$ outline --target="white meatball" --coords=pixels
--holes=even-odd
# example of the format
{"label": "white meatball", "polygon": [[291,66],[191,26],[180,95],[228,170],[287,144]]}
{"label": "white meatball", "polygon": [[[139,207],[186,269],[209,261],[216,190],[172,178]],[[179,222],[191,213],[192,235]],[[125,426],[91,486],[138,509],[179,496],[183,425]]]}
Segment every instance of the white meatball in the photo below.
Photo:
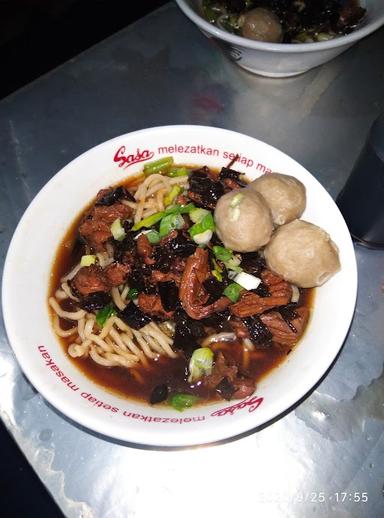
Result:
{"label": "white meatball", "polygon": [[239,18],[239,22],[241,26],[241,35],[247,38],[260,41],[280,43],[283,38],[283,30],[278,16],[271,11],[262,7],[258,7],[247,12]]}
{"label": "white meatball", "polygon": [[273,219],[275,225],[282,225],[300,217],[304,211],[306,206],[306,190],[304,185],[298,180],[291,176],[278,173],[269,173],[261,176],[249,184],[249,188],[257,191],[263,196],[271,210]]}
{"label": "white meatball", "polygon": [[295,220],[278,228],[264,250],[265,257],[268,268],[291,283],[303,288],[308,288],[322,285],[334,274],[340,269],[340,264],[337,246],[331,239],[327,232],[315,225],[301,220]]}
{"label": "white meatball", "polygon": [[269,240],[273,229],[273,225],[271,213],[262,196],[256,192],[249,189],[236,189],[226,194],[220,198],[217,204],[214,215],[217,233],[220,238],[226,247],[239,252],[248,252],[255,251],[266,244]]}

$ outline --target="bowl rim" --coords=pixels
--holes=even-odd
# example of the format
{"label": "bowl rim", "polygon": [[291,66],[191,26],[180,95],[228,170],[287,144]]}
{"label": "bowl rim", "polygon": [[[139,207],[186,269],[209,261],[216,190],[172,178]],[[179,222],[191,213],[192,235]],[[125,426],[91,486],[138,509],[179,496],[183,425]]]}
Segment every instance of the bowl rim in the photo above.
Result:
{"label": "bowl rim", "polygon": [[176,0],[176,2],[185,15],[195,23],[202,30],[214,36],[231,44],[254,50],[287,53],[307,53],[330,50],[345,46],[351,45],[355,42],[374,32],[384,24],[384,13],[378,16],[376,20],[371,20],[366,24],[347,35],[338,37],[324,42],[302,43],[273,43],[257,41],[231,34],[213,25],[207,21],[193,9],[190,6],[188,0]]}
{"label": "bowl rim", "polygon": [[[21,352],[24,346],[20,345],[12,321],[12,312],[6,303],[9,297],[11,262],[19,237],[27,223],[28,210],[37,207],[41,197],[46,194],[75,167],[87,157],[109,147],[113,143],[118,142],[127,137],[155,134],[160,131],[183,131],[204,129],[228,135],[232,134],[257,141],[267,148],[276,151],[312,177],[317,186],[322,188],[326,197],[331,198],[319,181],[301,164],[281,150],[250,135],[223,128],[200,125],[167,125],[146,128],[119,135],[88,148],[59,169],[38,192],[20,219],[9,246],[4,266],[2,285],[2,301],[5,327],[9,343],[23,372],[45,400],[68,419],[92,432],[114,440],[119,440],[125,443],[155,447],[175,448],[206,444],[213,444],[225,440],[233,440],[244,434],[251,433],[256,429],[266,426],[286,413],[299,404],[327,373],[332,366],[343,345],[352,321],[356,302],[357,288],[357,267],[355,257],[351,266],[352,297],[348,302],[348,310],[345,315],[348,325],[343,328],[339,344],[329,356],[325,357],[317,364],[317,376],[303,385],[299,384],[280,398],[269,403],[265,418],[251,426],[247,415],[239,416],[235,420],[226,421],[224,426],[209,426],[203,429],[183,430],[183,434],[177,434],[144,428],[139,431],[133,429],[123,433],[120,425],[105,421],[89,412],[84,412],[81,407],[74,407],[70,400],[52,391],[51,382],[47,377],[37,376],[34,368],[30,369],[27,356]],[[347,228],[340,213],[340,223]],[[351,240],[348,246],[353,248]],[[98,387],[104,392],[104,387]]]}

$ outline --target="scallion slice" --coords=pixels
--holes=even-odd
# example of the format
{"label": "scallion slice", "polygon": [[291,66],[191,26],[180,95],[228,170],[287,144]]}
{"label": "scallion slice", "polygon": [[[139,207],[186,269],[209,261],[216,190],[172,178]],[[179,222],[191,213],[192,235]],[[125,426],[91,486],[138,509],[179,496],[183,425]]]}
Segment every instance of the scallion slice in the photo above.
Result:
{"label": "scallion slice", "polygon": [[116,310],[112,302],[111,302],[103,308],[98,311],[96,315],[96,320],[97,324],[102,328],[110,317],[116,314]]}
{"label": "scallion slice", "polygon": [[201,246],[203,245],[207,245],[210,241],[212,239],[213,233],[211,230],[207,230],[194,236],[193,239],[195,243]]}
{"label": "scallion slice", "polygon": [[224,289],[223,294],[230,299],[234,303],[238,301],[240,297],[240,294],[243,289],[244,288],[235,282],[230,284]]}
{"label": "scallion slice", "polygon": [[173,168],[169,171],[167,172],[167,176],[172,177],[177,177],[186,176],[188,175],[188,171],[186,167],[179,167],[177,168]]}
{"label": "scallion slice", "polygon": [[172,230],[177,229],[182,229],[185,223],[184,219],[181,214],[169,214],[162,219],[160,223],[159,232],[159,236],[160,238],[164,237],[169,234]]}
{"label": "scallion slice", "polygon": [[249,274],[245,272],[240,272],[235,275],[234,280],[235,282],[247,290],[250,290],[257,289],[260,284],[262,281],[261,279],[253,275]]}
{"label": "scallion slice", "polygon": [[122,241],[126,236],[126,233],[121,223],[121,222],[120,218],[116,218],[118,219],[115,219],[110,228],[112,234],[114,239],[118,241]]}
{"label": "scallion slice", "polygon": [[171,157],[165,157],[152,162],[146,164],[144,167],[143,172],[144,170],[144,175],[146,176],[157,173],[166,172],[170,169],[174,162],[173,157],[169,156]]}
{"label": "scallion slice", "polygon": [[188,408],[192,407],[198,400],[198,397],[191,394],[183,393],[176,393],[171,396],[168,401],[171,406],[177,410],[181,412]]}
{"label": "scallion slice", "polygon": [[160,237],[159,232],[153,229],[146,233],[146,236],[148,240],[151,244],[155,244],[159,243],[160,239]]}
{"label": "scallion slice", "polygon": [[188,203],[190,204],[184,205],[177,204],[169,207],[164,211],[165,215],[174,214],[185,214],[189,213],[196,208],[193,203]]}
{"label": "scallion slice", "polygon": [[164,206],[169,206],[182,191],[182,187],[178,185],[174,185],[169,193],[165,196],[164,197]]}
{"label": "scallion slice", "polygon": [[81,258],[80,263],[81,267],[88,267],[96,263],[96,255],[83,255]]}
{"label": "scallion slice", "polygon": [[209,211],[205,209],[201,208],[196,208],[192,210],[191,210],[189,214],[189,216],[193,223],[197,223],[201,222],[204,217],[209,214]]}
{"label": "scallion slice", "polygon": [[151,215],[135,224],[132,228],[132,231],[136,231],[140,229],[141,228],[148,228],[156,224],[157,223],[164,217],[165,213],[166,212],[162,211]]}
{"label": "scallion slice", "polygon": [[240,256],[233,253],[233,251],[227,248],[220,246],[214,246],[212,249],[216,258],[224,263],[225,267],[229,270],[232,270],[239,273],[243,270],[240,266],[241,260]]}
{"label": "scallion slice", "polygon": [[188,232],[192,238],[197,235],[209,230],[213,232],[215,229],[215,225],[211,211],[207,213],[200,222],[196,223],[190,227]]}
{"label": "scallion slice", "polygon": [[217,259],[222,261],[224,262],[229,260],[233,257],[233,253],[230,249],[220,246],[214,246],[212,249],[214,254]]}
{"label": "scallion slice", "polygon": [[188,382],[193,383],[203,377],[212,373],[214,353],[210,348],[206,347],[202,347],[195,350],[193,353],[189,363],[189,373]]}
{"label": "scallion slice", "polygon": [[128,292],[128,298],[131,300],[137,299],[139,291],[135,288],[130,288]]}

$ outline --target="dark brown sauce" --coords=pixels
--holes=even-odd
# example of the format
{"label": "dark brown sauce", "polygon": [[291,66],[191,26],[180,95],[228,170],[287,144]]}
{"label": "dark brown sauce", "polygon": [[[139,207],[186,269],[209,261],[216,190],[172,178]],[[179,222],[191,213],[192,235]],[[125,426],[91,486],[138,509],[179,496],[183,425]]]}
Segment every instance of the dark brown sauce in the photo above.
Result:
{"label": "dark brown sauce", "polygon": [[[149,360],[146,368],[141,365],[132,370],[119,367],[106,367],[98,365],[91,358],[72,358],[67,352],[69,346],[74,339],[57,337],[69,359],[89,379],[111,392],[130,399],[148,402],[153,389],[158,385],[171,383],[173,392],[191,392],[191,387],[186,380],[187,375],[188,361],[181,357],[175,359],[161,357],[154,361]],[[77,229],[83,216],[95,201],[93,199],[74,220],[58,247],[50,275],[48,297],[53,296],[60,284],[60,280],[78,261],[81,255],[81,247],[77,238]],[[273,343],[270,347],[249,352],[249,363],[245,369],[247,374],[258,382],[272,370],[281,364],[290,352],[290,348],[282,348]],[[234,359],[240,366],[243,362],[244,354],[242,345],[238,341],[231,342],[227,341],[216,344],[212,347],[217,351],[221,350],[226,356]],[[209,390],[200,383],[193,385],[193,393],[206,401],[222,400],[220,396],[213,390]],[[313,306],[314,292],[313,288],[301,290],[300,304],[310,308]],[[140,176],[118,183],[129,189],[141,181]],[[70,323],[60,318],[60,323],[63,329],[71,327]],[[52,316],[54,311],[48,306]]]}

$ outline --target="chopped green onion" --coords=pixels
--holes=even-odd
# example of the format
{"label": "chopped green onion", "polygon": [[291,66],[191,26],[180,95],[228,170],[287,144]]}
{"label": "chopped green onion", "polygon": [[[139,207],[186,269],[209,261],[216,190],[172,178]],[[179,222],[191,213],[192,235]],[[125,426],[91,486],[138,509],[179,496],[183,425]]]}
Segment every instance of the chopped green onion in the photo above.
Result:
{"label": "chopped green onion", "polygon": [[196,208],[193,203],[190,203],[186,205],[178,205],[180,204],[173,205],[169,207],[165,210],[164,215],[175,214],[185,214],[189,213],[194,209]]}
{"label": "chopped green onion", "polygon": [[165,215],[165,211],[161,211],[154,214],[144,219],[137,223],[132,227],[132,231],[136,231],[143,227],[148,228],[159,222]]}
{"label": "chopped green onion", "polygon": [[182,187],[178,185],[174,185],[171,190],[164,198],[164,204],[165,206],[169,206],[180,193],[181,191],[182,193]]}
{"label": "chopped green onion", "polygon": [[239,266],[241,262],[241,258],[239,256],[235,255],[232,258],[225,262],[224,263],[227,269],[232,270],[237,272],[241,272],[242,270],[243,269]]}
{"label": "chopped green onion", "polygon": [[102,328],[110,317],[116,314],[116,310],[112,302],[97,312],[96,316],[96,320],[97,324]]}
{"label": "chopped green onion", "polygon": [[233,251],[227,248],[220,246],[214,246],[213,249],[214,254],[217,259],[223,262],[227,269],[232,270],[237,272],[241,272],[242,270],[240,267],[241,260],[240,256],[233,254]]}
{"label": "chopped green onion", "polygon": [[212,258],[212,263],[214,267],[214,268],[211,272],[214,277],[220,282],[222,282],[223,278],[222,274],[223,270],[220,266],[216,261],[216,260]]}
{"label": "chopped green onion", "polygon": [[96,263],[96,255],[84,255],[81,257],[80,264],[83,267],[88,267]]}
{"label": "chopped green onion", "polygon": [[209,214],[209,211],[205,209],[199,208],[194,208],[189,214],[189,216],[193,223],[197,223],[201,222],[204,217]]}
{"label": "chopped green onion", "polygon": [[177,393],[172,395],[169,399],[169,403],[172,407],[181,412],[187,408],[191,408],[194,404],[198,399],[198,397],[191,394],[183,393]]}
{"label": "chopped green onion", "polygon": [[237,193],[233,198],[230,203],[229,212],[229,220],[233,222],[238,220],[240,216],[240,206],[239,206],[241,201],[244,196],[242,193]]}
{"label": "chopped green onion", "polygon": [[201,246],[204,245],[208,244],[211,239],[212,239],[213,233],[211,230],[207,230],[203,232],[194,236],[193,239],[195,243]]}
{"label": "chopped green onion", "polygon": [[241,193],[237,193],[233,198],[230,203],[230,207],[233,208],[237,207],[240,203],[242,199],[245,196]]}
{"label": "chopped green onion", "polygon": [[180,167],[178,168],[173,168],[169,171],[167,172],[167,176],[172,177],[177,177],[186,176],[188,175],[188,171],[186,167]]}
{"label": "chopped green onion", "polygon": [[132,227],[132,231],[136,231],[143,227],[148,228],[154,225],[164,218],[165,216],[177,214],[184,214],[188,213],[195,208],[194,203],[190,203],[186,205],[175,205],[168,207],[165,211],[161,211],[154,214],[144,219],[137,223]]}
{"label": "chopped green onion", "polygon": [[210,348],[206,347],[202,347],[195,350],[193,353],[189,363],[189,373],[188,382],[193,383],[198,380],[204,376],[211,374],[212,371],[214,354]]}
{"label": "chopped green onion", "polygon": [[189,228],[189,233],[192,238],[198,234],[200,234],[208,230],[214,231],[215,230],[215,226],[213,218],[212,213],[209,212],[208,214],[204,216],[202,220],[200,222],[196,223]]}
{"label": "chopped green onion", "polygon": [[145,234],[148,240],[151,244],[155,244],[159,243],[160,239],[160,237],[159,232],[158,232],[155,230],[151,230]]}
{"label": "chopped green onion", "polygon": [[249,274],[245,272],[240,272],[235,275],[234,280],[235,282],[247,290],[250,290],[257,289],[260,284],[262,281],[261,279],[253,275]]}
{"label": "chopped green onion", "polygon": [[144,175],[146,176],[157,173],[162,172],[166,172],[172,166],[174,162],[173,157],[165,157],[158,160],[149,163],[144,166]]}
{"label": "chopped green onion", "polygon": [[224,270],[223,269],[217,262],[214,258],[211,259],[215,270],[216,270],[220,273],[222,273]]}
{"label": "chopped green onion", "polygon": [[121,222],[120,218],[116,218],[118,219],[115,219],[110,228],[112,234],[115,240],[120,241],[121,241],[126,237],[126,233],[121,223]]}
{"label": "chopped green onion", "polygon": [[130,288],[128,292],[128,298],[131,300],[137,299],[139,291],[135,288]]}
{"label": "chopped green onion", "polygon": [[212,250],[216,258],[224,262],[229,260],[233,257],[233,253],[230,249],[220,246],[214,246]]}
{"label": "chopped green onion", "polygon": [[170,233],[173,229],[182,229],[185,223],[184,219],[181,214],[171,214],[164,217],[161,221],[159,229],[159,236],[160,238],[164,237]]}
{"label": "chopped green onion", "polygon": [[224,289],[223,294],[227,297],[233,302],[237,302],[238,301],[240,297],[240,292],[244,289],[239,284],[235,283],[231,283]]}
{"label": "chopped green onion", "polygon": [[217,270],[212,270],[211,272],[214,277],[220,282],[224,281],[223,280],[223,277],[221,273]]}

